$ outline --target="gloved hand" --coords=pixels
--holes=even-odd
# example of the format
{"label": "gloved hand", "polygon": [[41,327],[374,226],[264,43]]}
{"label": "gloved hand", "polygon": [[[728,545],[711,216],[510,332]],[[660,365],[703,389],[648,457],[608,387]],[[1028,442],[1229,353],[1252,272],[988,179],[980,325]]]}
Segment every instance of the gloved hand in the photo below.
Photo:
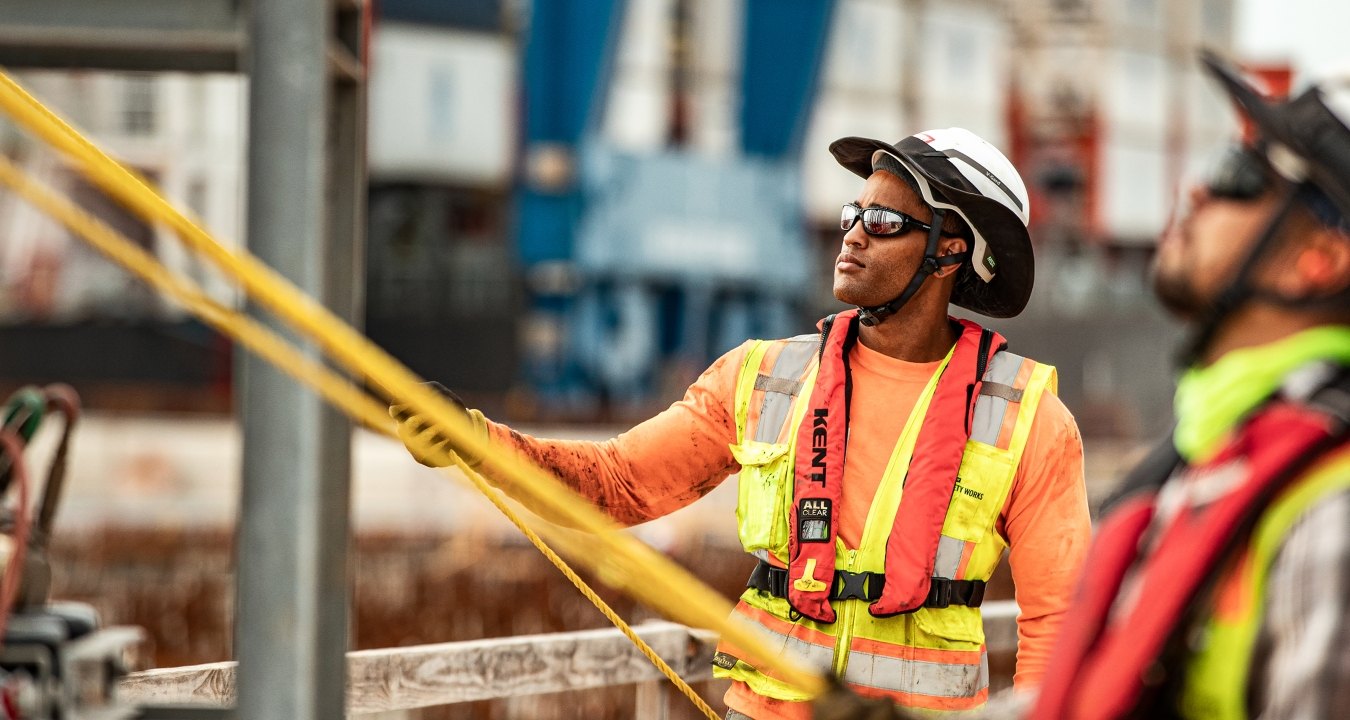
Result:
{"label": "gloved hand", "polygon": [[880,698],[864,698],[850,690],[836,679],[832,679],[830,689],[812,702],[814,720],[905,720],[915,717],[905,713],[889,700]]}
{"label": "gloved hand", "polygon": [[[481,458],[463,453],[453,446],[448,438],[436,430],[429,420],[413,412],[406,404],[396,403],[389,406],[389,415],[398,422],[397,433],[405,446],[418,462],[429,467],[442,467],[454,464],[454,457],[458,454],[470,467],[475,467],[481,462]],[[465,404],[455,393],[435,380],[423,384],[443,395],[473,426],[476,433],[486,439],[486,420],[482,414],[475,410],[468,409]],[[413,438],[418,436],[429,437],[431,449],[424,453],[413,446]]]}

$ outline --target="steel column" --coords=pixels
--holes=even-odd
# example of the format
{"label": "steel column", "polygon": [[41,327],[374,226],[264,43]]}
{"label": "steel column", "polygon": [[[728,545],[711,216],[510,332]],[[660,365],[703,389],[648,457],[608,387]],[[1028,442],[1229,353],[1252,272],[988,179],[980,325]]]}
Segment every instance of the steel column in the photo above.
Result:
{"label": "steel column", "polygon": [[[344,653],[347,647],[347,572],[350,454],[350,426],[317,397],[255,357],[241,360],[241,400],[244,445],[243,482],[239,531],[235,654],[239,662],[237,715],[252,720],[325,720],[344,716]],[[334,9],[328,0],[253,3],[245,65],[249,72],[248,245],[252,252],[309,294],[333,304],[335,294],[346,291],[348,298],[338,312],[352,313],[350,276],[353,241],[361,237],[349,210],[360,205],[350,187],[335,181],[339,167],[330,167],[329,153],[360,123],[338,122],[330,110],[335,94],[330,73],[330,43],[336,28]],[[349,202],[345,219],[328,213],[328,194]],[[335,158],[352,166],[357,148],[344,148]]]}

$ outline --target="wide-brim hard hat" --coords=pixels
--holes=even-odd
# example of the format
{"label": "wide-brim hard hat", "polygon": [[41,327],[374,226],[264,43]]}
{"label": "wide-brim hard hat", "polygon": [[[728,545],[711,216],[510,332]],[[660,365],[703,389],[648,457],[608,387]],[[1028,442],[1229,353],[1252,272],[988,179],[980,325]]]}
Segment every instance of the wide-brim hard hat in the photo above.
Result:
{"label": "wide-brim hard hat", "polygon": [[1213,51],[1205,50],[1200,53],[1201,62],[1253,125],[1259,141],[1258,145],[1276,172],[1292,182],[1308,182],[1322,190],[1337,206],[1344,217],[1350,218],[1350,73],[1344,73],[1315,84],[1297,97],[1286,101],[1270,99],[1246,81],[1235,66]]}
{"label": "wide-brim hard hat", "polygon": [[971,229],[974,237],[970,264],[959,271],[950,302],[984,315],[996,318],[1016,317],[1025,307],[1033,289],[1035,273],[1033,249],[1028,230],[1030,207],[1025,185],[1009,160],[993,146],[966,129],[950,128],[919,133],[894,144],[862,137],[847,137],[834,141],[828,149],[841,165],[864,179],[875,171],[882,153],[894,159],[911,177],[901,178],[913,185],[928,205],[956,211]]}

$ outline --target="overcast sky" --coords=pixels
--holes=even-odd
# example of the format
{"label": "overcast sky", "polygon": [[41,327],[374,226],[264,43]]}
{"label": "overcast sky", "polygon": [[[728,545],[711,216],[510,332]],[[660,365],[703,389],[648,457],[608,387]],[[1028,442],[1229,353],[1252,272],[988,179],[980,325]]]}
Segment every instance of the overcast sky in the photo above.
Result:
{"label": "overcast sky", "polygon": [[1258,61],[1290,61],[1296,72],[1296,81],[1306,73],[1323,74],[1330,68],[1350,68],[1350,45],[1347,41],[1347,34],[1350,30],[1350,0],[1237,0],[1236,49],[1243,59]]}

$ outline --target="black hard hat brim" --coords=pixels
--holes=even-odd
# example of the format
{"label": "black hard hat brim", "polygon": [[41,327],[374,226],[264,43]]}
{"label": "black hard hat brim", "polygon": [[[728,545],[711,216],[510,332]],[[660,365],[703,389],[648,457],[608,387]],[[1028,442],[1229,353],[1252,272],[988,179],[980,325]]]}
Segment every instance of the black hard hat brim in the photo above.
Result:
{"label": "black hard hat brim", "polygon": [[1212,50],[1207,49],[1200,51],[1200,59],[1203,65],[1220,84],[1229,97],[1237,104],[1240,109],[1257,127],[1261,134],[1283,142],[1284,128],[1271,103],[1242,77],[1241,72],[1229,62]]}
{"label": "black hard hat brim", "polygon": [[1328,109],[1315,89],[1291,100],[1283,102],[1270,100],[1244,79],[1239,69],[1216,52],[1204,49],[1199,56],[1204,66],[1253,125],[1258,136],[1269,142],[1279,143],[1295,154],[1305,165],[1306,179],[1326,193],[1346,217],[1350,216],[1350,133],[1343,122]]}
{"label": "black hard hat brim", "polygon": [[945,201],[960,208],[973,224],[978,225],[998,264],[993,279],[987,283],[970,268],[963,268],[958,275],[951,299],[953,304],[993,318],[1005,318],[1017,316],[1027,306],[1034,284],[1035,269],[1033,248],[1027,229],[1018,216],[999,202],[962,188],[962,184],[969,184],[944,154],[915,136],[907,138],[896,145],[869,138],[847,137],[832,142],[828,149],[839,164],[865,180],[872,174],[872,157],[876,150],[883,150],[906,161],[906,166],[917,170]]}

